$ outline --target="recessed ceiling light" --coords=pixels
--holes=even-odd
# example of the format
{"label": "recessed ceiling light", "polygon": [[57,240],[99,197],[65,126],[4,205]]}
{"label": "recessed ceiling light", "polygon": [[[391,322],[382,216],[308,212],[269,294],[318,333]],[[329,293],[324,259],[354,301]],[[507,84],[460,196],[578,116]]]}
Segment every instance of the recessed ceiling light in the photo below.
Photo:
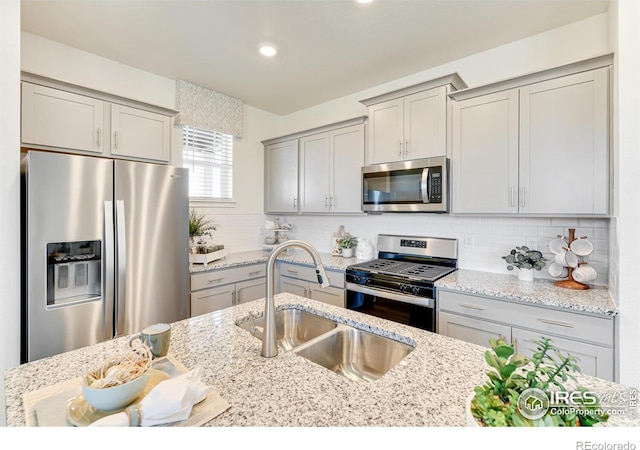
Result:
{"label": "recessed ceiling light", "polygon": [[277,50],[275,46],[272,44],[261,44],[259,48],[260,53],[265,56],[270,57],[274,56],[277,54]]}
{"label": "recessed ceiling light", "polygon": [[366,4],[371,2],[374,0],[356,0],[357,3]]}

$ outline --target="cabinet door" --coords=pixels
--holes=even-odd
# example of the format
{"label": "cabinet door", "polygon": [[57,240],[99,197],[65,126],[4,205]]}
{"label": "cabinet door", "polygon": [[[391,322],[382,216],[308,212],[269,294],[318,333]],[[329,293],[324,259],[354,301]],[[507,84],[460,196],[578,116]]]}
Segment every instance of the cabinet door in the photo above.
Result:
{"label": "cabinet door", "polygon": [[441,156],[446,156],[447,113],[446,109],[447,101],[447,86],[440,87],[404,97],[404,159],[414,159]]}
{"label": "cabinet door", "polygon": [[489,342],[490,338],[498,339],[501,338],[508,342],[511,342],[511,327],[506,325],[460,316],[443,312],[439,312],[438,324],[439,326],[439,333],[447,336],[489,348],[490,344]]}
{"label": "cabinet door", "polygon": [[520,212],[556,214],[608,214],[609,172],[608,128],[609,120],[609,68],[601,68],[530,85],[520,89]]}
{"label": "cabinet door", "polygon": [[457,213],[518,213],[518,90],[509,90],[457,102],[453,104],[452,169],[453,182],[452,199],[452,212]]}
{"label": "cabinet door", "polygon": [[293,140],[279,143],[276,143],[266,146],[265,151],[266,165],[266,213],[275,213],[298,212],[298,140]]}
{"label": "cabinet door", "polygon": [[300,170],[300,212],[325,213],[329,212],[330,192],[330,142],[329,133],[323,133],[301,138],[299,142]]}
{"label": "cabinet door", "polygon": [[241,282],[236,284],[236,294],[235,296],[236,304],[240,304],[267,297],[266,296],[266,278],[258,278],[258,279]]}
{"label": "cabinet door", "polygon": [[[551,339],[554,346],[555,346],[565,354],[570,354],[579,358],[578,364],[583,374],[594,376],[612,381],[614,380],[614,372],[613,349],[554,336],[544,336]],[[512,333],[512,338],[517,352],[526,356],[531,357],[535,351],[536,345],[532,340],[539,340],[543,333],[530,331],[517,328],[513,328]]]}
{"label": "cabinet door", "polygon": [[21,141],[25,143],[93,153],[103,153],[105,140],[104,131],[104,111],[105,105],[103,101],[80,95],[29,83],[22,82],[22,108]]}
{"label": "cabinet door", "polygon": [[345,307],[344,290],[331,287],[324,288],[310,283],[309,288],[309,298],[332,305],[340,307]]}
{"label": "cabinet door", "polygon": [[330,132],[331,187],[330,204],[330,210],[334,213],[361,213],[362,192],[361,169],[364,164],[364,125],[357,125]]}
{"label": "cabinet door", "polygon": [[235,285],[232,284],[191,293],[191,317],[193,317],[232,306],[235,292]]}
{"label": "cabinet door", "polygon": [[116,104],[111,105],[111,154],[115,156],[122,156],[164,162],[168,162],[170,158],[171,140],[171,118],[160,114]]}
{"label": "cabinet door", "polygon": [[308,291],[309,283],[305,281],[280,276],[280,287],[279,292],[286,292],[303,297],[308,297]]}
{"label": "cabinet door", "polygon": [[403,160],[403,125],[404,121],[403,116],[403,99],[399,98],[373,105],[369,107],[369,137],[367,157],[367,164],[372,164]]}

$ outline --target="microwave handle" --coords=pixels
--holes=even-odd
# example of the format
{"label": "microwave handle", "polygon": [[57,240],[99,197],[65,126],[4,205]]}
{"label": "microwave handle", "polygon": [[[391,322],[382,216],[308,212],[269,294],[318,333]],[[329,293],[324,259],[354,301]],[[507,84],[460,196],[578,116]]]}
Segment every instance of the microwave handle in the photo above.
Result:
{"label": "microwave handle", "polygon": [[423,203],[430,203],[429,198],[430,198],[429,193],[429,180],[430,168],[424,168],[422,173],[421,182],[421,189],[422,199]]}

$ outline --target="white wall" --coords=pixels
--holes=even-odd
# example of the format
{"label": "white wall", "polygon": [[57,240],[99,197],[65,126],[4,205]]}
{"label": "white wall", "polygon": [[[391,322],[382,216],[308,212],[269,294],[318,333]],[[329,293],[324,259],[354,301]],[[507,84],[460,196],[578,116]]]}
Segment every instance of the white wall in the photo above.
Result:
{"label": "white wall", "polygon": [[20,108],[20,28],[20,0],[1,0],[0,5],[0,192],[0,247],[2,251],[2,263],[0,263],[0,340],[2,349],[0,355],[0,425],[6,425],[4,378],[5,369],[19,364],[20,308],[20,270],[19,266],[20,256],[19,242],[20,230],[19,222],[20,212],[19,200],[20,196],[19,178]]}
{"label": "white wall", "polygon": [[618,210],[617,214],[618,288],[618,302],[620,309],[620,381],[628,386],[640,387],[640,304],[639,298],[640,282],[638,275],[638,256],[640,252],[640,241],[638,234],[640,219],[640,190],[638,186],[638,175],[640,171],[640,154],[638,147],[640,140],[640,67],[640,3],[635,0],[619,0],[617,16],[618,39],[616,76],[617,88],[616,116],[618,165],[618,177],[616,188]]}

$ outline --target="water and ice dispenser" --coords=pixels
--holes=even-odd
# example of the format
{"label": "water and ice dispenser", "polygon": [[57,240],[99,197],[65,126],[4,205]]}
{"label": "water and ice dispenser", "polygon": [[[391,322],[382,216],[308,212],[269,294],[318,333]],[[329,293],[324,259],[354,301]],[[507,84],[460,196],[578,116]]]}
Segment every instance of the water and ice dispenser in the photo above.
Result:
{"label": "water and ice dispenser", "polygon": [[102,273],[101,240],[95,241],[63,242],[47,244],[47,305],[51,306],[83,301],[100,300],[102,289]]}

